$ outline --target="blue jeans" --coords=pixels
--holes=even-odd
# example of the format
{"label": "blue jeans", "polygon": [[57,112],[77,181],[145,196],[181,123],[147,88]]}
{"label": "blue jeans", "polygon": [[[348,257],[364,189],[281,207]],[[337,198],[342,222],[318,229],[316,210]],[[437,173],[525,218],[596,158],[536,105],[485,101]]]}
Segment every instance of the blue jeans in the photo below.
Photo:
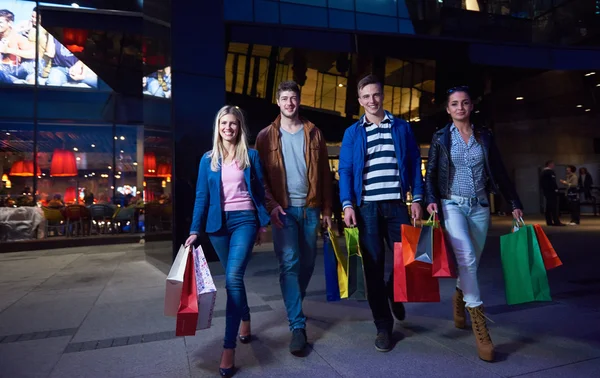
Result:
{"label": "blue jeans", "polygon": [[459,275],[456,286],[463,291],[466,307],[476,307],[482,304],[477,278],[477,269],[485,243],[490,219],[490,209],[488,200],[484,197],[478,198],[468,198],[451,195],[449,199],[443,199],[441,202],[444,219],[445,230],[455,255],[458,267]]}
{"label": "blue jeans", "polygon": [[410,219],[407,207],[402,201],[363,202],[356,212],[360,243],[363,254],[363,260],[367,289],[367,297],[378,333],[382,331],[392,332],[394,320],[389,307],[388,299],[393,287],[393,271],[386,285],[385,278],[385,258],[386,244],[389,249],[393,250],[394,242],[401,242],[401,224],[410,224]]}
{"label": "blue jeans", "polygon": [[224,225],[218,232],[207,234],[223,266],[225,273],[227,297],[226,314],[226,325],[224,341],[224,348],[231,349],[236,348],[236,339],[241,320],[250,321],[250,313],[243,279],[247,265],[250,260],[258,229],[258,223],[256,211],[231,211],[224,213]]}
{"label": "blue jeans", "polygon": [[62,86],[68,83],[83,83],[87,85],[92,88],[98,88],[98,79],[96,75],[88,72],[88,75],[81,81],[77,81],[73,80],[69,74],[69,69],[65,67],[52,67],[47,80],[46,85],[51,86]]}
{"label": "blue jeans", "polygon": [[290,330],[305,328],[306,319],[302,310],[302,302],[306,294],[306,290],[314,270],[316,258],[316,246],[318,234],[320,209],[303,207],[289,207],[283,210],[287,215],[279,215],[284,225],[281,229],[273,226],[273,237],[275,253],[279,261],[280,283],[282,293],[287,312]]}

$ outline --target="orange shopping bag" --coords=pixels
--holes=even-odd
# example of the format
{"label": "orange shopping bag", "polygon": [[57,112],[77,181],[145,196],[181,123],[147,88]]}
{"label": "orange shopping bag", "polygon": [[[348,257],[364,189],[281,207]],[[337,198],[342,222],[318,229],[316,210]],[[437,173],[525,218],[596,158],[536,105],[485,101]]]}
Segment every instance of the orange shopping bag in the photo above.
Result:
{"label": "orange shopping bag", "polygon": [[402,243],[394,243],[394,302],[440,302],[440,296],[438,279],[432,276],[432,264],[422,262],[415,259],[420,233],[420,228],[413,227],[409,225],[402,225]]}
{"label": "orange shopping bag", "polygon": [[538,223],[534,227],[535,233],[538,240],[539,245],[546,270],[552,269],[562,265],[562,261],[561,261],[546,235],[542,228]]}
{"label": "orange shopping bag", "polygon": [[187,262],[185,269],[183,285],[176,322],[176,336],[191,336],[195,335],[198,322],[199,312],[194,260],[193,253],[188,253]]}
{"label": "orange shopping bag", "polygon": [[433,265],[432,269],[433,277],[442,278],[456,278],[457,276],[455,264],[451,254],[450,248],[446,239],[444,231],[441,227],[437,218],[437,213],[435,216],[435,220],[437,227],[434,227],[433,232]]}

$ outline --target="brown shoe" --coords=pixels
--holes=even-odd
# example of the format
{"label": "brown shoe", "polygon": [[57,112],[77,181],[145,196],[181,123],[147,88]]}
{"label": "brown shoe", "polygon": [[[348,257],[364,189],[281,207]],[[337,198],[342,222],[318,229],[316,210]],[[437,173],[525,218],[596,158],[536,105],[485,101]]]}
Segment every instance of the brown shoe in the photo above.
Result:
{"label": "brown shoe", "polygon": [[494,359],[494,347],[486,323],[486,319],[484,315],[484,310],[483,305],[473,308],[467,307],[471,317],[472,327],[475,336],[479,358],[485,361],[492,362]]}
{"label": "brown shoe", "polygon": [[456,328],[462,329],[466,329],[466,314],[464,298],[462,290],[461,291],[458,287],[452,297],[453,311],[454,323]]}

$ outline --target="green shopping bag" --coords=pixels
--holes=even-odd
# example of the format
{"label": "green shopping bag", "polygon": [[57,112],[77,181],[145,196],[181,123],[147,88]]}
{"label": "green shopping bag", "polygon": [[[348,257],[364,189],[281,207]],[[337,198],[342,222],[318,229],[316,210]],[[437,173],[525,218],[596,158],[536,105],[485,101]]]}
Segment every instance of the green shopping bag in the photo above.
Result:
{"label": "green shopping bag", "polygon": [[515,231],[509,234],[501,236],[501,258],[504,275],[507,303],[510,305],[538,301],[551,301],[550,291],[547,276],[538,241],[533,226],[524,224],[519,227],[514,227]]}
{"label": "green shopping bag", "polygon": [[[345,264],[344,270],[347,275],[347,279],[345,283],[347,286],[346,294],[349,299],[363,300],[367,299],[366,281],[364,272],[363,261],[359,243],[359,234],[357,228],[345,228],[344,230],[347,253],[347,260],[342,259],[338,262],[341,264]],[[340,287],[341,294],[343,291],[342,287]]]}

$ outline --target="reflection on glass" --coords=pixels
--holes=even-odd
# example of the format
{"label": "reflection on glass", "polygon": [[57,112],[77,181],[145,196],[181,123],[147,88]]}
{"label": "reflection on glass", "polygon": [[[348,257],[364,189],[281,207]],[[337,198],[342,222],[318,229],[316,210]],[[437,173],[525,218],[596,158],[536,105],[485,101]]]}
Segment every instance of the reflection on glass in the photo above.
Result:
{"label": "reflection on glass", "polygon": [[[0,52],[1,56],[0,73],[0,84],[17,85],[24,84],[35,85],[36,75],[39,85],[98,89],[98,76],[73,54],[73,52],[83,52],[87,39],[87,31],[79,29],[63,29],[63,45],[42,26],[37,24],[41,21],[37,14],[34,2],[10,0],[0,0]],[[37,66],[35,61],[37,45],[39,60]],[[39,27],[39,41],[35,36]]]}
{"label": "reflection on glass", "polygon": [[164,98],[171,98],[171,68],[172,67],[168,66],[163,69],[157,71],[147,76],[143,77],[142,81],[143,90],[143,94],[148,95]]}
{"label": "reflection on glass", "polygon": [[35,206],[33,186],[34,175],[41,177],[42,173],[39,164],[34,173],[33,150],[33,129],[32,125],[28,125],[4,123],[0,123],[0,174],[1,178],[0,187],[0,207],[8,207]]}

